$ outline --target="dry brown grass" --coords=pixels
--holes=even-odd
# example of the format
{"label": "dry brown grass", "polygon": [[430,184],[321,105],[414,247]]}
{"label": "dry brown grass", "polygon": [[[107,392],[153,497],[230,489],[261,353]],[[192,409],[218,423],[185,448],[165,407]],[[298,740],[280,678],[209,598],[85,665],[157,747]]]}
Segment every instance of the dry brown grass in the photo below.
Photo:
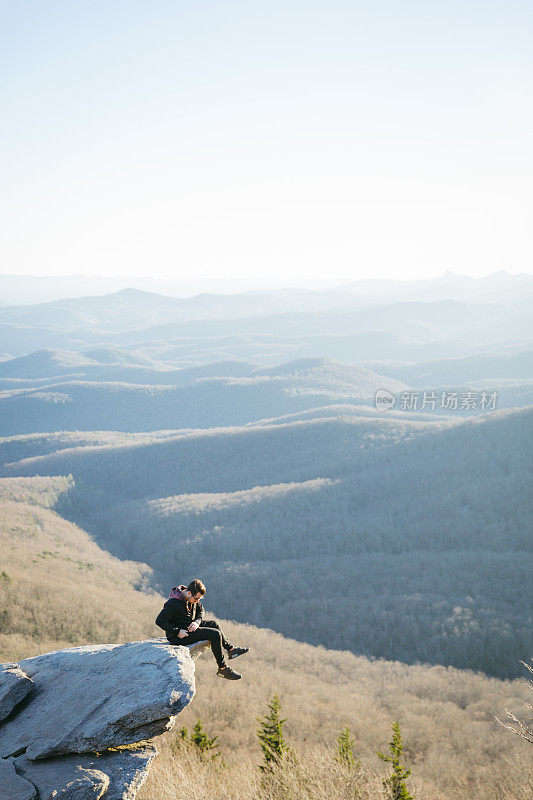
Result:
{"label": "dry brown grass", "polygon": [[7,479],[0,480],[0,554],[0,661],[16,660],[48,650],[90,642],[121,641],[145,638],[156,634],[154,620],[161,603],[159,595],[134,590],[134,586],[143,584],[148,567],[132,562],[122,562],[100,549],[83,530],[65,520],[48,508],[51,495],[60,488],[55,478],[49,481],[48,492],[46,485],[47,478],[11,482]]}
{"label": "dry brown grass", "polygon": [[[306,749],[298,754],[296,763],[270,775],[263,774],[252,760],[213,762],[198,755],[191,746],[174,751],[167,742],[161,747],[162,751],[138,796],[138,800],[188,800],[192,797],[210,800],[286,800],[291,797],[300,800],[314,800],[325,796],[333,800],[380,800],[384,797],[381,775],[368,769],[359,768],[350,770],[337,762],[331,749],[320,745]],[[416,800],[431,800],[419,792]]]}
{"label": "dry brown grass", "polygon": [[179,724],[191,728],[200,717],[210,737],[218,734],[223,758],[242,763],[260,760],[255,717],[264,713],[267,702],[275,691],[280,695],[288,742],[304,752],[334,742],[344,726],[349,725],[356,742],[356,754],[368,772],[380,768],[375,752],[386,750],[391,737],[391,723],[398,719],[405,744],[405,761],[413,770],[413,778],[423,783],[425,793],[434,800],[452,800],[506,798],[507,786],[513,784],[516,797],[527,797],[532,773],[527,774],[528,745],[507,733],[494,719],[494,713],[508,704],[519,709],[528,689],[522,681],[502,681],[474,673],[451,668],[419,665],[409,666],[397,662],[371,661],[348,652],[332,651],[293,641],[271,631],[223,622],[231,640],[251,645],[251,652],[234,663],[244,678],[234,684],[216,678],[214,663],[208,652],[197,664],[197,694],[192,704],[180,715]]}
{"label": "dry brown grass", "polygon": [[[296,764],[287,766],[267,781],[257,766],[261,758],[258,751],[256,759],[242,757],[213,761],[201,757],[192,746],[176,748],[172,746],[172,734],[166,734],[158,744],[160,753],[138,795],[138,800],[188,800],[192,797],[208,800],[313,800],[326,797],[330,800],[384,800],[389,797],[381,784],[387,771],[377,765],[377,758],[352,769],[336,761],[334,748],[323,744],[296,748]],[[487,775],[487,782],[482,784],[460,776],[450,776],[448,772],[441,774],[440,786],[436,786],[420,778],[415,771],[407,780],[408,789],[416,800],[444,800],[448,798],[460,798],[464,800],[530,800],[533,784],[525,772],[525,764],[507,759],[502,767],[492,768]]]}

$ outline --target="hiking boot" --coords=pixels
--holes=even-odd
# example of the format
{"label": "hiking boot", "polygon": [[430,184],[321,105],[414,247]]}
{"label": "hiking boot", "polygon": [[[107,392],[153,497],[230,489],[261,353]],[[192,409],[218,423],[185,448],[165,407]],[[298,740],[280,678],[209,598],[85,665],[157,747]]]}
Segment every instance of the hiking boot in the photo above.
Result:
{"label": "hiking boot", "polygon": [[228,652],[228,659],[233,659],[248,652],[249,652],[249,648],[237,647],[233,646]]}
{"label": "hiking boot", "polygon": [[216,675],[225,678],[229,680],[237,680],[241,678],[241,674],[237,672],[228,666],[223,667],[219,667]]}

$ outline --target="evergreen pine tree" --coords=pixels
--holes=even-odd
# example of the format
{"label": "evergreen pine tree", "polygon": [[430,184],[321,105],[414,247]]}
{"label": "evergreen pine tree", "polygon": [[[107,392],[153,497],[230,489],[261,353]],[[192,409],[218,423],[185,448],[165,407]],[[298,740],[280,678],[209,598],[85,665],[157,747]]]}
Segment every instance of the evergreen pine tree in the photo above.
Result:
{"label": "evergreen pine tree", "polygon": [[341,732],[337,741],[337,759],[343,764],[351,768],[354,768],[360,765],[360,762],[356,762],[353,747],[354,749],[354,741],[351,735],[351,730],[349,726],[346,726]]}
{"label": "evergreen pine tree", "polygon": [[404,745],[399,729],[399,722],[394,722],[392,726],[393,730],[393,737],[389,744],[390,752],[387,756],[378,752],[377,755],[382,759],[392,764],[393,771],[391,776],[383,781],[383,785],[387,789],[390,800],[414,800],[412,796],[408,791],[404,781],[410,775],[411,771],[400,764],[400,760]]}
{"label": "evergreen pine tree", "polygon": [[[209,751],[214,751],[219,746],[216,742],[218,736],[216,736],[211,739],[208,738],[204,730],[199,718],[193,729],[193,732],[190,737],[191,741],[198,747],[203,758]],[[211,758],[217,758],[220,754],[216,752],[211,752]]]}
{"label": "evergreen pine tree", "polygon": [[280,702],[277,694],[274,694],[268,706],[270,713],[266,714],[264,718],[255,717],[261,725],[257,730],[257,735],[259,739],[264,756],[265,764],[260,766],[261,771],[271,770],[274,766],[281,766],[283,760],[290,750],[289,746],[285,742],[283,736],[283,725],[286,720],[280,718]]}
{"label": "evergreen pine tree", "polygon": [[171,742],[170,746],[173,753],[177,753],[183,745],[187,745],[187,741],[188,731],[184,725],[178,732],[175,738]]}

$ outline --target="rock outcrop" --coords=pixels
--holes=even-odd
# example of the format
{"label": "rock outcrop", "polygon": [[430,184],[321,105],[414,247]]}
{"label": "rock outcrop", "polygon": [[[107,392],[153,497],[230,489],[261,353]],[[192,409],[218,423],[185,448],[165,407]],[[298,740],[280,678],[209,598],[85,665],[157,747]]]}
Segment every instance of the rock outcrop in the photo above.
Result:
{"label": "rock outcrop", "polygon": [[15,769],[13,757],[6,759],[0,759],[0,800],[31,800],[37,797],[35,786],[18,774]]}
{"label": "rock outcrop", "polygon": [[209,646],[206,641],[189,647],[170,645],[164,638],[121,645],[97,645],[61,650],[0,667],[0,697],[3,720],[0,724],[0,800],[30,800],[103,798],[107,800],[133,800],[157,752],[154,746],[146,740],[171,728],[177,714],[191,702],[195,692],[194,659]]}
{"label": "rock outcrop", "polygon": [[50,759],[30,761],[25,755],[14,759],[14,766],[17,774],[31,783],[37,791],[39,798],[55,797],[52,791],[58,791],[58,797],[93,798],[102,797],[106,800],[133,800],[137,790],[144,781],[151,763],[158,753],[153,743],[100,753],[80,754]]}
{"label": "rock outcrop", "polygon": [[22,670],[18,664],[4,664],[0,666],[0,721],[4,720],[13,710],[33,689],[33,682]]}

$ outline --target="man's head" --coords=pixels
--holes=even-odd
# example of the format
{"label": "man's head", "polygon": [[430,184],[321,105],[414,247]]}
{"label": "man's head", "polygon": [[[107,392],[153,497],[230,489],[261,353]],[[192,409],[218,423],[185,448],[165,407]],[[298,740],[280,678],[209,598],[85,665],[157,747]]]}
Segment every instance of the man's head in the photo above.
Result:
{"label": "man's head", "polygon": [[186,597],[188,602],[197,602],[205,595],[206,591],[205,585],[203,583],[200,579],[194,579],[187,587],[184,593]]}

